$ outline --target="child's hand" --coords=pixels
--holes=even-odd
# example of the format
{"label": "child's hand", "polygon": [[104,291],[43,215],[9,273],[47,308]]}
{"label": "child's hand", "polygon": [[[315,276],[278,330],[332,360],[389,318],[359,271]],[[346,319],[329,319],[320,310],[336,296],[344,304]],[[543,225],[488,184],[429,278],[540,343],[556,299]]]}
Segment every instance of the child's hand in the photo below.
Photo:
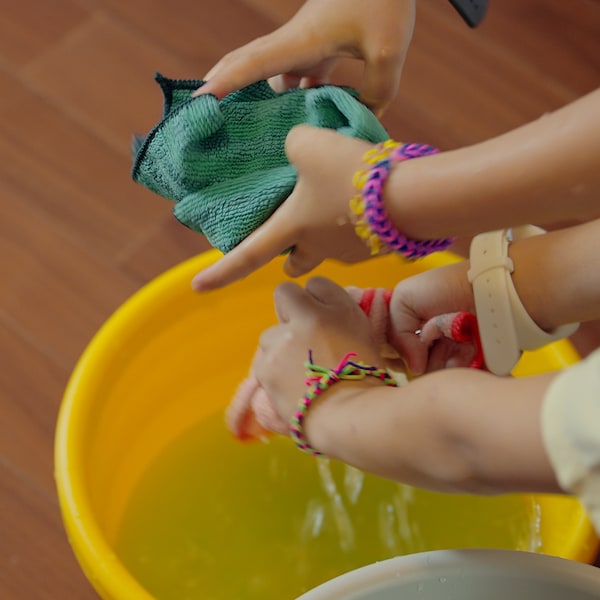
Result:
{"label": "child's hand", "polygon": [[375,110],[383,110],[396,94],[404,61],[413,32],[415,17],[415,0],[308,0],[291,20],[275,31],[231,52],[219,61],[204,78],[208,82],[195,93],[212,93],[220,98],[255,81],[281,75],[283,88],[302,86],[307,87],[326,83],[337,59],[343,57],[363,60],[365,64],[360,100]]}
{"label": "child's hand", "polygon": [[365,242],[356,235],[354,226],[350,221],[350,201],[356,192],[352,183],[353,174],[363,167],[362,157],[373,145],[363,140],[348,137],[331,130],[300,125],[291,130],[286,139],[286,150],[289,160],[298,169],[298,179],[293,192],[267,221],[215,264],[198,274],[192,284],[197,291],[206,291],[222,287],[250,274],[289,248],[293,248],[285,264],[285,269],[289,276],[298,276],[309,272],[328,257],[348,263],[354,263],[370,258],[370,251]]}
{"label": "child's hand", "polygon": [[444,336],[441,331],[435,331],[435,318],[445,314],[465,311],[475,313],[472,289],[466,275],[468,261],[458,263],[430,270],[401,281],[394,289],[390,303],[390,322],[389,341],[403,358],[411,374],[417,375],[447,367],[468,366],[475,354],[475,348],[463,343],[457,343]]}
{"label": "child's hand", "polygon": [[[305,391],[306,363],[310,349],[314,363],[326,368],[334,368],[347,352],[356,352],[358,360],[370,365],[383,366],[371,333],[371,328],[368,318],[342,287],[327,279],[319,277],[308,280],[304,289],[293,283],[283,283],[275,290],[275,301],[279,324],[266,330],[261,336],[259,344],[262,352],[257,353],[252,369],[262,387],[275,406],[279,416],[288,423]],[[372,385],[368,380],[356,382],[343,382],[340,387]]]}

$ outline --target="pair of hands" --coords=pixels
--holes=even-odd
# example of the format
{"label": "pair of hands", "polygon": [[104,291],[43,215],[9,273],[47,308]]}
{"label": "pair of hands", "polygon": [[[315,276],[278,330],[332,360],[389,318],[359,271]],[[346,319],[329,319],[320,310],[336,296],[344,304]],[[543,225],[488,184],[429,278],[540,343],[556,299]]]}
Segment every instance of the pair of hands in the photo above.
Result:
{"label": "pair of hands", "polygon": [[[251,369],[283,421],[288,423],[305,389],[305,362],[310,348],[315,363],[327,368],[333,368],[347,352],[356,352],[360,361],[380,367],[387,366],[374,339],[369,319],[345,290],[330,280],[320,277],[309,279],[304,289],[290,281],[275,289],[275,306],[279,324],[268,329],[260,336],[259,346],[262,351],[257,354]],[[402,357],[410,372],[416,375],[452,366],[466,366],[471,358],[460,346],[448,339],[424,340],[417,332],[426,321],[447,311],[473,310],[472,295],[463,262],[424,272],[400,282],[394,290],[390,304],[390,342]],[[344,387],[356,384],[345,382]]]}
{"label": "pair of hands", "polygon": [[[345,57],[364,61],[363,81],[360,87],[361,100],[379,115],[396,95],[405,58],[413,34],[416,0],[307,0],[293,18],[277,30],[229,53],[216,64],[204,78],[206,82],[194,95],[211,93],[220,98],[257,80],[270,79],[274,88],[281,90],[298,86],[305,87],[328,83],[336,62]],[[285,265],[286,272],[293,277],[306,273],[328,257],[352,264],[371,257],[364,243],[356,235],[350,222],[349,202],[354,193],[352,175],[362,167],[362,155],[372,144],[343,136],[332,131],[301,126],[291,131],[286,141],[286,150],[290,162],[297,168],[298,177],[294,192],[266,223],[220,261],[195,277],[191,285],[200,292],[222,287],[249,274],[289,248],[294,248]]]}
{"label": "pair of hands", "polygon": [[301,125],[291,130],[286,139],[286,150],[289,160],[297,169],[297,181],[293,191],[268,220],[216,263],[195,276],[191,286],[197,291],[207,291],[225,286],[252,273],[288,249],[292,248],[284,267],[287,274],[294,277],[308,273],[328,257],[348,263],[354,263],[370,259],[370,250],[364,241],[357,236],[351,221],[350,200],[356,194],[352,182],[353,174],[363,167],[362,155],[374,146],[368,142],[339,134],[332,130]]}
{"label": "pair of hands", "polygon": [[[220,98],[257,80],[266,79],[279,91],[295,87],[306,87],[328,83],[338,60],[348,58],[364,61],[363,79],[359,89],[361,100],[379,116],[396,95],[406,55],[414,31],[416,0],[307,0],[292,19],[274,32],[231,52],[218,62],[204,78],[206,82],[195,94],[211,93]],[[192,285],[198,292],[222,287],[249,274],[289,248],[293,248],[284,266],[289,276],[306,274],[328,257],[352,264],[370,258],[369,249],[355,233],[349,217],[349,201],[355,192],[352,185],[352,175],[362,167],[362,156],[372,145],[364,141],[343,136],[330,130],[300,126],[291,131],[286,141],[286,151],[290,162],[297,168],[298,178],[294,191],[268,221],[218,262],[196,276]],[[317,278],[309,281],[304,289],[291,283],[280,286],[275,293],[275,303],[280,324],[266,331],[259,342],[262,350],[252,368],[268,395],[277,402],[281,417],[289,417],[304,389],[304,364],[311,348],[316,363],[333,367],[348,350],[356,351],[362,361],[378,365],[382,360],[372,338],[367,317],[342,288],[327,280]],[[460,301],[440,306],[436,296],[437,278],[426,273],[399,284],[390,307],[391,341],[412,373],[417,374],[446,366],[457,360],[448,341],[430,345],[421,343],[416,332],[426,320],[448,310],[472,310],[459,285],[455,285]],[[445,277],[440,274],[440,281],[460,281],[460,275]]]}

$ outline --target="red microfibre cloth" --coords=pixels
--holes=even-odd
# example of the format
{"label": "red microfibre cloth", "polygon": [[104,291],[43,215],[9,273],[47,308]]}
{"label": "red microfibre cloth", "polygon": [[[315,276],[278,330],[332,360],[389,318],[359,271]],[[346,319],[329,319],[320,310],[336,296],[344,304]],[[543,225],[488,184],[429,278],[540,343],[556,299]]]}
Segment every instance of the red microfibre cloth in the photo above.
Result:
{"label": "red microfibre cloth", "polygon": [[[226,424],[235,436],[242,441],[264,439],[272,433],[289,435],[289,424],[281,419],[272,403],[251,370],[248,377],[238,387],[226,412]],[[485,368],[476,317],[468,312],[456,312],[437,316],[426,322],[422,327],[420,335],[421,341],[429,346],[436,340],[445,337],[457,342],[471,344],[475,349],[475,355],[469,367],[480,369]],[[381,356],[385,358],[399,358],[398,354],[388,342],[387,333],[389,325],[389,307],[392,291],[379,288],[362,289],[348,286],[347,291],[369,318],[372,328],[375,341],[380,349]]]}

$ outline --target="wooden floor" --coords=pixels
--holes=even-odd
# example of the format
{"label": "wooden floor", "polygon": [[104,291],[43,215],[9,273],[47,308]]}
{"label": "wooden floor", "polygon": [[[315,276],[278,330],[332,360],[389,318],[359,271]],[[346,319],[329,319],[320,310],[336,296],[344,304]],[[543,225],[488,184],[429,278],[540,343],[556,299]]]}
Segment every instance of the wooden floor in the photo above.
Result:
{"label": "wooden floor", "polygon": [[[201,77],[223,53],[275,27],[293,14],[298,0],[0,0],[0,519],[0,596],[3,600],[76,599],[97,598],[75,562],[61,525],[53,478],[53,434],[61,396],[73,364],[96,329],[120,303],[156,274],[208,247],[204,240],[175,222],[168,202],[130,182],[130,134],[148,130],[159,119],[161,98],[152,77],[156,70],[173,77]],[[505,131],[563,105],[600,85],[600,1],[592,0],[492,0],[490,16],[479,30],[469,30],[443,0],[419,0],[416,34],[408,58],[399,97],[384,119],[393,137],[428,142],[449,150]],[[343,83],[353,83],[357,70],[342,68]]]}

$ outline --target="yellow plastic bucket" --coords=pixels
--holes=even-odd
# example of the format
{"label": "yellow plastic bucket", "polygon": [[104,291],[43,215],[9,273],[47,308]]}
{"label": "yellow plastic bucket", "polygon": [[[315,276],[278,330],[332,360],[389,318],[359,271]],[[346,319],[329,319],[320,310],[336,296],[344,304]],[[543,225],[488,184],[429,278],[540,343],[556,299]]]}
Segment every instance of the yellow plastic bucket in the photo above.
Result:
{"label": "yellow plastic bucket", "polygon": [[[245,577],[234,560],[265,562],[263,547],[272,573],[290,582],[295,578],[276,565],[289,549],[268,526],[276,522],[281,530],[297,518],[294,502],[304,490],[300,474],[316,469],[314,460],[296,451],[283,439],[267,444],[243,445],[223,433],[222,414],[238,383],[245,377],[261,330],[275,322],[272,297],[274,286],[285,279],[279,258],[248,278],[223,290],[201,295],[190,290],[191,276],[219,258],[219,252],[211,251],[178,265],[144,287],[115,312],[94,337],[79,360],[66,389],[57,424],[55,451],[56,481],[64,523],[75,554],[93,586],[105,600],[128,600],[254,597],[248,592],[220,596],[203,585],[202,572],[193,565],[204,564],[212,572],[227,567],[223,580],[229,583]],[[535,539],[512,549],[524,549],[586,562],[591,560],[597,548],[597,539],[582,506],[573,498],[549,496],[518,496],[529,515]],[[427,514],[417,525],[434,530],[418,547],[408,547],[406,552],[435,550],[447,547],[494,547],[495,541],[487,538],[487,523],[501,529],[505,513],[513,510],[515,498],[496,498],[483,524],[465,525],[449,536],[443,531],[456,507],[473,499],[440,495],[417,497],[416,504],[427,502]],[[399,279],[457,259],[446,252],[407,266],[393,255],[351,267],[330,263],[316,270],[343,285],[392,287]],[[173,464],[164,471],[174,479],[146,488],[145,478],[178,443],[207,422],[213,429],[199,434],[203,445],[192,469],[179,474]],[[233,538],[224,555],[217,554],[212,541],[188,547],[184,536],[194,528],[178,522],[176,527],[165,520],[184,510],[176,504],[196,485],[191,514],[204,515],[203,527],[218,533],[220,526]],[[524,356],[514,373],[520,376],[557,369],[577,361],[577,355],[567,341]],[[174,533],[180,536],[174,544],[185,553],[186,573],[166,553],[160,566],[148,566],[149,575],[161,574],[165,589],[172,589],[174,596],[158,590],[138,571],[152,548],[134,548],[138,536],[147,544],[162,545]],[[350,562],[318,575],[317,568],[334,560],[326,557],[315,567],[310,556],[300,556],[306,582],[299,590],[289,584],[289,595],[280,588],[274,598],[295,597],[326,580],[363,565]],[[260,515],[252,513],[252,502],[267,486],[259,480],[264,466],[275,462],[284,470],[289,461],[297,469],[282,486],[272,485]],[[136,504],[145,489],[148,496],[173,493],[166,506],[148,505],[146,519],[129,537],[129,556],[120,542],[127,523],[138,515]],[[257,596],[269,600],[264,576],[253,583]],[[323,527],[323,510],[314,507],[310,527]],[[376,557],[373,561],[404,553],[395,539],[387,556]],[[387,507],[374,507],[379,527],[385,522]],[[153,543],[145,539],[155,527],[162,532]],[[244,511],[245,526],[234,523],[237,510]],[[222,498],[209,500],[209,491],[222,489]],[[394,527],[403,528],[407,523],[395,513]],[[189,594],[181,592],[184,578]],[[480,509],[469,509],[474,519]]]}

